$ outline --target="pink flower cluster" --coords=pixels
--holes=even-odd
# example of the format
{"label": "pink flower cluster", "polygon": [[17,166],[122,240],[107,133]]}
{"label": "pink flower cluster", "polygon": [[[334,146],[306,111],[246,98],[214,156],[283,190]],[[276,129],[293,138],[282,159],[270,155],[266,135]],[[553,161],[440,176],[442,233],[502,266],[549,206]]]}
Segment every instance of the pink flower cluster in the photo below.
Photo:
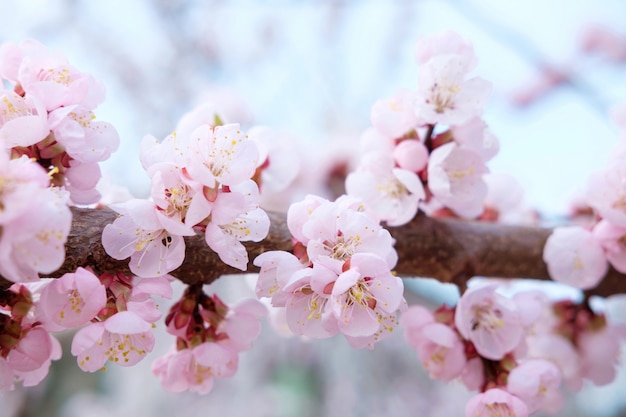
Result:
{"label": "pink flower cluster", "polygon": [[94,109],[104,100],[105,90],[101,83],[88,74],[81,72],[69,64],[63,55],[49,51],[45,46],[34,40],[26,40],[18,44],[9,42],[0,45],[0,80],[13,86],[12,90],[0,90],[0,147],[13,158],[23,155],[33,159],[49,172],[52,185],[65,187],[70,193],[71,200],[78,204],[96,203],[101,198],[95,187],[101,176],[98,162],[105,160],[117,149],[119,142],[118,134],[110,123],[95,120]]}
{"label": "pink flower cluster", "polygon": [[74,273],[68,273],[57,279],[43,280],[37,283],[15,284],[7,291],[0,294],[0,390],[13,390],[15,382],[21,382],[25,386],[37,385],[47,375],[51,360],[58,360],[61,356],[61,346],[50,333],[79,328],[72,341],[71,352],[77,359],[79,367],[85,371],[93,372],[102,369],[107,361],[124,366],[132,366],[145,357],[154,347],[153,325],[161,316],[152,297],[156,295],[170,297],[172,293],[168,277],[145,279],[126,276],[122,274],[104,274],[97,278],[89,269],[80,268]]}
{"label": "pink flower cluster", "polygon": [[448,381],[459,379],[471,390],[481,391],[467,405],[466,416],[485,415],[527,415],[538,410],[557,411],[564,402],[560,391],[562,380],[570,389],[581,389],[583,379],[587,379],[598,385],[605,385],[614,379],[620,351],[619,333],[606,320],[604,315],[593,312],[587,304],[576,304],[568,300],[551,304],[545,295],[536,291],[521,292],[510,298],[498,293],[494,284],[467,290],[454,309],[444,306],[432,313],[421,306],[412,306],[401,316],[400,323],[405,328],[406,341],[415,349],[420,360],[432,378]]}
{"label": "pink flower cluster", "polygon": [[166,390],[174,392],[190,391],[205,394],[212,389],[215,378],[224,378],[233,376],[237,369],[239,352],[250,349],[253,342],[261,332],[261,324],[259,319],[266,315],[267,310],[259,301],[252,299],[243,300],[231,307],[223,303],[217,295],[208,296],[203,292],[201,284],[188,287],[180,300],[172,306],[166,319],[167,331],[176,337],[176,345],[164,356],[153,362],[152,370]]}
{"label": "pink flower cluster", "polygon": [[610,265],[619,272],[626,274],[626,142],[623,140],[615,149],[605,169],[592,174],[588,180],[585,202],[594,212],[593,224],[586,226],[568,226],[556,228],[548,239],[544,248],[543,257],[553,280],[581,289],[588,289],[596,287],[608,271]]}
{"label": "pink flower cluster", "polygon": [[372,349],[375,343],[389,335],[397,325],[397,312],[405,306],[402,281],[391,273],[397,261],[397,254],[393,248],[393,239],[387,230],[381,227],[380,223],[363,210],[362,203],[345,195],[333,202],[314,196],[309,196],[303,201],[292,205],[288,211],[287,222],[294,241],[294,253],[279,251],[264,252],[253,261],[260,269],[256,290],[258,297],[270,298],[272,306],[285,308],[288,326],[294,334],[318,338],[330,337],[342,332],[352,347]]}
{"label": "pink flower cluster", "polygon": [[402,90],[395,97],[375,102],[371,112],[372,128],[363,135],[362,142],[363,153],[358,168],[346,177],[347,194],[363,199],[365,205],[391,226],[398,226],[409,222],[421,208],[431,215],[456,216],[469,219],[478,217],[483,213],[487,194],[487,185],[483,177],[488,171],[485,163],[498,152],[498,142],[480,117],[491,90],[491,84],[477,77],[468,79],[468,75],[475,66],[476,60],[472,47],[454,33],[448,32],[419,41],[416,47],[416,55],[420,68],[416,90]]}
{"label": "pink flower cluster", "polygon": [[[195,235],[197,231],[203,232],[208,246],[217,253],[222,261],[241,270],[246,270],[248,261],[247,252],[241,241],[257,242],[265,238],[269,229],[269,217],[259,206],[259,188],[252,178],[260,165],[257,145],[234,123],[223,125],[203,122],[197,111],[183,118],[176,131],[160,143],[153,136],[145,136],[141,146],[141,162],[152,181],[151,200],[134,200],[112,207],[121,214],[113,223],[104,228],[102,242],[108,254],[115,259],[130,259],[130,270],[139,276],[150,277],[167,274],[182,264],[185,253],[184,236]],[[222,122],[212,112],[203,116]]]}

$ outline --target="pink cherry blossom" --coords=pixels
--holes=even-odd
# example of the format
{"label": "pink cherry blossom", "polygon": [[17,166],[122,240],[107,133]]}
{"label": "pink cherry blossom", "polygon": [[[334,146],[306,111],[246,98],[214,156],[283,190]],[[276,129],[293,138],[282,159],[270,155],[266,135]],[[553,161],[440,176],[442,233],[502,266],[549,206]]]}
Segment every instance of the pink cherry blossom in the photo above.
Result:
{"label": "pink cherry blossom", "polygon": [[[284,288],[286,295],[285,307],[288,327],[294,334],[308,336],[314,338],[327,338],[336,335],[339,331],[337,320],[329,307],[330,295],[329,291],[319,293],[313,290],[311,283],[311,278],[313,274],[313,268],[306,268],[295,272]],[[333,283],[337,275],[326,268],[319,268],[317,272],[318,281],[321,281],[320,271],[326,271],[325,277],[327,284]]]}
{"label": "pink cherry blossom", "polygon": [[483,359],[480,357],[475,357],[468,360],[465,365],[461,373],[460,378],[462,382],[469,391],[478,391],[482,389],[485,383],[485,371],[483,363]]}
{"label": "pink cherry blossom", "polygon": [[415,93],[409,90],[400,90],[393,98],[382,100],[378,100],[372,107],[370,114],[371,125],[383,136],[392,139],[399,138],[418,126],[418,120],[413,110],[415,97]]}
{"label": "pink cherry blossom", "polygon": [[194,130],[188,140],[190,148],[189,161],[187,167],[188,172],[191,178],[210,188],[216,188],[220,184],[235,186],[251,178],[256,170],[259,156],[257,148],[254,142],[248,139],[237,123],[211,127],[208,125],[203,125]]}
{"label": "pink cherry blossom", "polygon": [[93,273],[83,268],[78,268],[75,273],[67,273],[57,279],[52,280],[41,292],[40,300],[37,305],[38,315],[44,322],[48,329],[55,331],[79,327],[93,319],[106,304],[106,289]]}
{"label": "pink cherry blossom", "polygon": [[431,153],[428,168],[428,187],[436,199],[463,218],[474,218],[481,214],[484,208],[484,203],[487,193],[487,187],[482,175],[489,172],[484,161],[479,155],[468,149],[463,148],[454,143],[448,143],[437,148]]}
{"label": "pink cherry blossom", "polygon": [[[11,209],[6,210],[14,217],[11,221],[3,222],[1,217],[2,236],[0,236],[0,275],[14,282],[25,282],[38,280],[38,273],[50,273],[58,269],[63,263],[65,256],[65,244],[71,225],[71,213],[66,204],[68,195],[61,190],[26,186],[25,189],[36,190],[32,195],[24,195],[19,192],[14,194],[17,198],[6,203],[5,207],[10,207],[14,203],[18,205],[15,210]],[[23,181],[19,178],[14,178],[9,175],[5,177],[0,168],[0,180],[6,181],[5,186],[9,194],[13,186],[18,186]],[[25,166],[19,159],[11,161],[8,165],[18,167]],[[24,172],[29,176],[30,169]]]}
{"label": "pink cherry blossom", "polygon": [[414,172],[399,168],[394,168],[394,162],[391,156],[370,153],[362,159],[362,163],[356,171],[350,173],[346,179],[346,190],[348,195],[362,199],[365,205],[390,226],[398,226],[408,223],[416,214],[420,203],[426,196],[421,180]]}
{"label": "pink cherry blossom", "polygon": [[558,411],[563,402],[561,394],[559,390],[561,383],[561,373],[558,367],[553,363],[547,360],[537,359],[530,359],[523,362],[512,370],[508,375],[507,384],[507,391],[521,399],[528,407],[528,411],[531,413],[541,409],[548,409],[554,411]]}
{"label": "pink cherry blossom", "polygon": [[291,235],[298,241],[307,246],[310,237],[305,236],[303,232],[303,228],[316,208],[329,201],[327,199],[313,195],[307,195],[303,200],[291,204],[287,212],[287,225]]}
{"label": "pink cherry blossom", "polygon": [[466,406],[465,417],[527,417],[529,414],[528,408],[524,402],[516,396],[498,388],[493,388],[483,393],[477,394],[469,400]]}
{"label": "pink cherry blossom", "polygon": [[588,178],[586,195],[588,204],[597,211],[600,216],[614,224],[622,227],[626,227],[626,188],[624,185],[626,182],[626,166],[622,163],[613,163],[603,171],[592,173]]}
{"label": "pink cherry blossom", "polygon": [[602,247],[598,241],[594,239],[590,231],[579,226],[556,227],[547,239],[543,253],[543,258],[546,263],[550,277],[554,280],[581,289],[587,289],[595,287],[602,279],[608,270],[608,263]]}
{"label": "pink cherry blossom", "polygon": [[397,322],[396,313],[403,305],[403,284],[401,279],[392,275],[388,265],[384,259],[370,253],[356,253],[350,259],[350,268],[338,276],[332,287],[329,307],[336,318],[339,329],[344,335],[352,337],[366,337],[371,338],[371,345],[389,335],[393,330]]}
{"label": "pink cherry blossom", "polygon": [[49,113],[48,121],[55,138],[63,147],[69,156],[81,162],[97,162],[106,160],[119,147],[119,136],[115,128],[108,122],[94,120],[96,117],[90,109],[76,105],[63,107]]}
{"label": "pink cherry blossom", "polygon": [[22,97],[12,91],[8,91],[0,96],[0,147],[8,149],[17,146],[30,146],[42,140],[49,134],[50,130],[47,119],[47,112],[39,102],[31,97]]}
{"label": "pink cherry blossom", "polygon": [[463,370],[466,364],[466,358],[463,344],[455,332],[449,327],[443,324],[437,323],[432,323],[424,326],[420,331],[420,339],[416,347],[417,353],[424,367],[429,373],[430,377],[447,382],[459,376]]}
{"label": "pink cherry blossom", "polygon": [[248,253],[241,242],[246,241],[258,242],[264,239],[267,235],[270,223],[267,213],[259,207],[259,194],[257,185],[251,180],[246,180],[230,188],[231,192],[219,193],[212,208],[210,220],[206,227],[205,234],[205,239],[209,247],[216,252],[223,262],[229,265],[245,271],[248,263]]}
{"label": "pink cherry blossom", "polygon": [[145,357],[152,349],[154,345],[154,336],[151,330],[151,323],[144,320],[136,314],[130,311],[120,311],[103,322],[93,323],[83,328],[76,333],[72,341],[71,352],[77,359],[79,367],[85,371],[94,372],[102,368],[108,360],[121,366],[133,366]]}
{"label": "pink cherry blossom", "polygon": [[480,156],[484,161],[488,161],[494,157],[499,151],[499,141],[488,128],[485,122],[480,117],[475,117],[463,124],[452,127],[451,132],[455,142],[462,148],[471,150]]}
{"label": "pink cherry blossom", "polygon": [[243,299],[229,308],[228,312],[218,327],[217,332],[228,335],[228,338],[223,340],[222,346],[237,352],[247,350],[252,347],[252,342],[257,339],[261,332],[261,324],[260,319],[268,315],[267,309],[262,303],[254,299]]}
{"label": "pink cherry blossom", "polygon": [[321,205],[312,212],[308,220],[302,227],[302,233],[308,239],[307,252],[310,261],[316,261],[324,265],[338,275],[342,272],[344,263],[357,253],[369,253],[374,254],[386,261],[389,269],[393,268],[397,261],[397,254],[393,246],[393,240],[389,232],[381,227],[379,223],[364,212],[356,211],[342,205],[341,199],[334,202],[328,202]]}
{"label": "pink cherry blossom", "polygon": [[286,295],[283,289],[287,284],[295,272],[305,268],[300,262],[297,257],[290,253],[282,251],[268,251],[256,257],[252,263],[260,269],[256,286],[256,295],[260,298],[266,297],[271,299],[272,306],[277,307],[285,307]]}
{"label": "pink cherry blossom", "polygon": [[427,124],[460,125],[481,114],[492,89],[491,83],[477,77],[466,80],[465,77],[471,66],[471,60],[460,55],[449,54],[435,56],[421,66],[418,77],[417,96],[414,109],[419,120]]}
{"label": "pink cherry blossom", "polygon": [[524,330],[517,306],[513,300],[495,292],[496,287],[492,285],[472,288],[465,292],[457,304],[455,318],[455,325],[462,336],[473,343],[478,353],[487,359],[498,360],[502,359],[504,355],[514,350],[523,340]]}
{"label": "pink cherry blossom", "polygon": [[454,54],[460,55],[464,60],[468,62],[468,70],[473,69],[477,62],[472,45],[463,39],[455,32],[447,30],[443,32],[419,38],[415,45],[415,57],[418,63],[422,64],[426,62],[437,55]]}
{"label": "pink cherry blossom", "polygon": [[153,362],[152,371],[159,379],[162,385],[167,391],[176,392],[190,391],[205,394],[212,390],[214,378],[232,377],[238,366],[238,353],[225,347],[220,343],[213,343],[207,342],[190,349],[176,350],[172,348],[166,355]]}
{"label": "pink cherry blossom", "polygon": [[598,331],[586,331],[579,335],[577,342],[577,346],[580,356],[581,375],[585,378],[590,380],[596,385],[600,386],[608,384],[614,380],[617,374],[616,368],[620,361],[621,351],[620,338],[619,333],[615,332],[608,326]]}
{"label": "pink cherry blossom", "polygon": [[183,263],[185,252],[185,244],[182,236],[168,234],[159,221],[154,204],[146,200],[131,200],[113,207],[122,215],[111,224],[104,226],[102,238],[102,243],[108,255],[116,259],[122,259],[131,258],[129,265],[132,272],[141,277],[155,277],[164,275],[179,267]]}
{"label": "pink cherry blossom", "polygon": [[592,233],[594,240],[598,241],[604,250],[607,259],[614,268],[620,272],[626,273],[626,227],[618,226],[613,224],[606,220],[602,220],[594,226]]}

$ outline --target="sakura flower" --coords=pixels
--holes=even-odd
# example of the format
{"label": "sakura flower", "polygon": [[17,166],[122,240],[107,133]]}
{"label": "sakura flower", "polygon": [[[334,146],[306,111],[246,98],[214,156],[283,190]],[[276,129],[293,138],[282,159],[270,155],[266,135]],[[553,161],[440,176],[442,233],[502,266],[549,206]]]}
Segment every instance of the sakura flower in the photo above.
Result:
{"label": "sakura flower", "polygon": [[339,330],[351,341],[350,337],[356,337],[359,345],[364,345],[365,338],[369,339],[367,344],[371,346],[377,341],[391,333],[397,322],[396,313],[401,307],[404,300],[402,295],[404,286],[401,279],[393,276],[385,260],[375,255],[368,253],[356,253],[350,259],[350,268],[338,276],[332,287],[330,302],[329,306],[333,314],[337,319]]}
{"label": "sakura flower", "polygon": [[614,224],[626,228],[626,167],[623,163],[613,163],[604,171],[592,173],[588,179],[586,196],[588,204],[597,211],[600,216]]}
{"label": "sakura flower", "polygon": [[499,148],[499,141],[488,128],[485,122],[480,117],[474,117],[462,125],[458,125],[451,128],[451,133],[456,143],[462,148],[471,150],[480,156],[484,161],[488,161],[494,157],[498,152]]}
{"label": "sakura flower", "polygon": [[466,406],[465,417],[527,417],[529,414],[528,408],[524,402],[516,396],[498,388],[493,388],[483,393],[477,394],[469,400]]}
{"label": "sakura flower", "polygon": [[97,162],[106,160],[119,147],[119,136],[115,128],[108,122],[94,120],[96,117],[90,109],[76,105],[59,108],[51,112],[48,117],[48,121],[55,138],[63,147],[69,156],[81,162]]}
{"label": "sakura flower", "polygon": [[43,45],[37,41],[29,39],[18,44],[10,43],[3,44],[0,54],[0,66],[3,76],[11,82],[18,83],[26,94],[32,95],[44,103],[47,110],[52,110],[59,107],[77,104],[81,104],[89,108],[95,108],[104,98],[104,89],[101,83],[97,82],[91,75],[80,72],[68,64],[66,59],[63,55],[51,52]]}
{"label": "sakura flower", "polygon": [[[0,181],[5,183],[0,186],[0,203],[4,203],[4,199],[12,194],[19,198],[9,200],[1,206],[6,207],[17,204],[15,209],[11,208],[7,209],[6,216],[16,216],[10,221],[4,222],[0,215],[0,224],[2,231],[0,238],[0,275],[14,282],[25,282],[38,280],[38,273],[50,273],[58,269],[64,261],[65,255],[65,245],[71,224],[71,213],[66,205],[68,194],[59,190],[26,186],[24,190],[35,189],[35,193],[28,196],[18,192],[14,194],[12,188],[19,185],[23,180],[8,175],[5,177],[0,168]],[[7,165],[17,167],[24,166],[23,161],[13,160]],[[29,175],[30,170],[26,169],[25,174]]]}
{"label": "sakura flower", "polygon": [[619,334],[613,331],[609,326],[605,326],[604,328],[596,331],[591,330],[581,333],[578,338],[578,350],[580,355],[581,375],[585,378],[590,380],[596,385],[600,386],[608,384],[614,380],[617,374],[616,368],[620,361],[621,350]]}
{"label": "sakura flower", "polygon": [[256,257],[252,263],[260,269],[256,286],[256,295],[260,298],[266,297],[271,298],[271,304],[275,307],[285,307],[286,295],[283,290],[295,272],[305,268],[300,262],[297,257],[290,253],[282,251],[268,251]]}
{"label": "sakura flower", "polygon": [[48,329],[55,331],[66,329],[76,328],[92,320],[106,304],[106,289],[93,273],[83,268],[78,268],[75,273],[67,273],[57,279],[52,280],[41,292],[40,300],[37,306],[38,314],[44,322]]}
{"label": "sakura flower", "polygon": [[525,333],[517,307],[513,300],[495,292],[495,286],[490,285],[473,288],[465,292],[457,304],[455,316],[455,325],[460,334],[466,339],[471,341],[480,355],[490,360],[500,360],[508,353],[514,350],[523,340]]}
{"label": "sakura flower", "polygon": [[435,56],[421,66],[418,78],[417,96],[414,109],[419,120],[427,124],[460,125],[481,114],[492,88],[491,83],[477,77],[465,81],[465,76],[471,65],[471,61],[466,57],[460,55],[451,54]]}
{"label": "sakura flower", "polygon": [[8,92],[0,96],[0,147],[8,149],[17,146],[23,147],[32,145],[42,140],[49,134],[50,130],[47,119],[47,112],[40,103],[31,97],[23,97],[13,92]]}
{"label": "sakura flower", "polygon": [[162,163],[152,171],[152,183],[151,196],[157,207],[156,214],[161,225],[172,235],[189,236],[196,234],[192,228],[210,215],[212,206],[200,190],[202,189],[201,185],[185,177],[183,171],[179,169],[172,163]]}
{"label": "sakura flower", "polygon": [[477,62],[472,45],[460,37],[456,32],[450,31],[446,31],[436,34],[420,38],[416,43],[414,48],[416,61],[421,64],[425,63],[432,58],[439,55],[453,54],[460,55],[464,60],[468,62],[468,70],[473,69]]}
{"label": "sakura flower", "polygon": [[626,273],[626,227],[623,227],[615,225],[606,220],[602,220],[594,226],[592,233],[594,240],[598,241],[604,250],[607,259],[614,268],[620,272]]}
{"label": "sakura flower", "polygon": [[420,201],[424,200],[426,196],[421,180],[414,172],[399,168],[394,168],[393,159],[389,156],[368,154],[362,161],[361,165],[357,171],[350,173],[346,179],[346,190],[349,195],[362,199],[365,205],[391,226],[399,226],[407,223],[414,217],[417,212]]}
{"label": "sakura flower", "polygon": [[166,355],[153,362],[152,371],[159,379],[165,390],[172,392],[190,391],[205,394],[213,388],[214,378],[231,377],[235,372],[238,365],[238,356],[236,351],[226,348],[220,343],[203,343],[191,349],[176,350],[172,348]]}
{"label": "sakura flower", "polygon": [[587,289],[595,287],[608,271],[608,262],[599,242],[594,239],[591,232],[579,226],[557,227],[547,239],[543,253],[543,258],[546,263],[551,279],[581,289]]}
{"label": "sakura flower", "polygon": [[182,236],[168,234],[160,223],[153,203],[145,200],[132,200],[114,207],[122,214],[111,224],[104,226],[102,238],[102,243],[108,255],[116,259],[122,259],[131,258],[129,265],[132,272],[141,277],[155,277],[164,275],[179,267],[183,262],[185,251],[185,245]]}
{"label": "sakura flower", "polygon": [[190,146],[190,152],[187,170],[191,178],[210,188],[216,188],[220,184],[235,186],[251,178],[256,170],[259,155],[256,145],[241,131],[238,124],[233,123],[227,125],[210,127],[209,125],[202,125],[193,131],[189,140]]}
{"label": "sakura flower", "polygon": [[257,339],[261,332],[261,324],[260,319],[268,315],[266,307],[260,302],[254,299],[244,299],[229,308],[227,313],[218,327],[218,332],[229,336],[223,342],[223,346],[237,352],[247,350],[252,347],[252,342]]}
{"label": "sakura flower", "polygon": [[339,331],[337,320],[329,307],[330,294],[329,289],[336,279],[337,275],[326,268],[317,268],[316,275],[317,287],[323,287],[321,292],[314,291],[311,281],[313,274],[313,268],[305,268],[294,273],[283,289],[286,294],[285,307],[288,327],[294,334],[317,338],[327,338],[336,335]]}
{"label": "sakura flower", "polygon": [[120,311],[103,322],[93,323],[83,328],[76,333],[72,341],[71,350],[72,355],[76,356],[80,368],[85,371],[94,372],[102,368],[108,360],[122,366],[133,366],[145,357],[147,353],[151,351],[154,345],[154,336],[151,331],[152,325],[131,311]]}
{"label": "sakura flower", "polygon": [[561,382],[561,373],[558,367],[553,363],[549,361],[540,359],[531,359],[523,362],[512,370],[509,374],[507,381],[507,391],[521,399],[527,406],[530,414],[540,409],[558,411],[563,402],[561,394],[559,390]]}
{"label": "sakura flower", "polygon": [[326,202],[316,208],[302,228],[303,235],[308,239],[307,250],[309,260],[322,264],[338,275],[343,272],[344,263],[357,253],[370,253],[378,256],[386,261],[389,269],[393,268],[397,261],[397,254],[393,246],[393,240],[389,232],[381,227],[379,223],[364,212],[356,211],[342,205],[341,199],[334,203]]}
{"label": "sakura flower", "polygon": [[216,252],[222,261],[229,265],[246,271],[248,260],[248,254],[241,241],[251,241],[258,242],[264,239],[268,234],[270,222],[266,212],[259,208],[259,197],[257,185],[250,179],[230,188],[231,192],[219,193],[212,208],[210,220],[206,226],[205,239],[210,248]]}
{"label": "sakura flower", "polygon": [[487,194],[487,187],[482,175],[488,172],[483,159],[477,154],[470,150],[460,147],[454,143],[448,143],[437,148],[431,153],[428,168],[428,187],[436,199],[451,209],[462,218],[474,218],[482,213],[485,198]]}
{"label": "sakura flower", "polygon": [[400,90],[393,98],[382,100],[378,100],[372,107],[370,114],[371,125],[382,135],[391,139],[399,138],[418,126],[418,120],[413,110],[414,92],[407,90]]}

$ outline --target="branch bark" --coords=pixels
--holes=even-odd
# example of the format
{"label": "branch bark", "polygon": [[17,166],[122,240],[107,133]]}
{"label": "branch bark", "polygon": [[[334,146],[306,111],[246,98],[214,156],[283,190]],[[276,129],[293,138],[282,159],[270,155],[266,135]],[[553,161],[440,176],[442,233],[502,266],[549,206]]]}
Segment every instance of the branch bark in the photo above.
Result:
{"label": "branch bark", "polygon": [[[399,260],[396,271],[401,277],[429,277],[464,288],[468,280],[474,276],[550,280],[546,266],[542,259],[542,250],[552,229],[515,226],[447,219],[435,219],[420,215],[407,225],[388,229],[395,239]],[[66,247],[66,259],[61,268],[53,273],[51,277],[58,277],[67,272],[72,272],[79,266],[92,266],[98,273],[117,271],[129,273],[128,260],[119,261],[109,257],[100,242],[103,227],[115,220],[117,214],[108,208],[98,209],[73,208],[73,223]],[[203,236],[186,237],[186,256],[184,264],[171,274],[187,284],[210,283],[225,274],[237,274],[243,272],[221,262],[216,254],[205,244]],[[274,250],[291,251],[292,245],[284,214],[269,212],[271,223],[269,235],[264,241],[258,243],[248,242],[246,246],[251,260],[263,252]],[[626,293],[626,276],[611,268],[599,287],[586,291],[586,295],[608,296],[619,293]],[[248,271],[253,272],[259,271],[250,261]]]}

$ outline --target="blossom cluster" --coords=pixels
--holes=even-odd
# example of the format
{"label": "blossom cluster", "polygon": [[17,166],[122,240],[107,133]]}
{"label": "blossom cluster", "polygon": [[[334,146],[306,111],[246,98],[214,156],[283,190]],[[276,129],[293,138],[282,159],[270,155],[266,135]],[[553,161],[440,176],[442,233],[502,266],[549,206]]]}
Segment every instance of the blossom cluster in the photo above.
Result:
{"label": "blossom cluster", "polygon": [[488,188],[485,176],[489,171],[486,164],[498,151],[498,141],[481,118],[484,106],[491,91],[491,83],[469,75],[477,63],[472,46],[451,31],[420,40],[416,46],[416,59],[420,65],[416,90],[401,90],[394,97],[376,102],[371,109],[371,127],[362,137],[362,154],[359,165],[346,179],[346,194],[362,199],[365,205],[390,226],[398,226],[409,222],[420,208],[431,215],[474,219],[484,214]]}
{"label": "blossom cluster", "polygon": [[588,179],[583,203],[593,211],[593,219],[585,224],[557,227],[547,240],[543,253],[543,258],[546,263],[552,279],[580,289],[588,289],[596,287],[609,270],[609,265],[621,273],[626,273],[626,187],[626,141],[622,140],[612,153],[607,165],[603,170],[593,173]]}
{"label": "blossom cluster", "polygon": [[508,415],[525,416],[539,410],[555,412],[563,405],[561,389],[562,384],[573,390],[580,390],[584,379],[599,385],[606,385],[614,379],[620,354],[620,334],[624,329],[607,321],[604,314],[595,312],[585,303],[577,304],[569,300],[552,302],[540,291],[519,292],[511,298],[499,293],[496,285],[489,284],[472,288],[464,293],[454,309],[443,305],[433,313],[420,306],[411,306],[400,318],[408,344],[415,349],[420,360],[433,378],[445,381],[460,379],[469,390],[481,391],[467,404],[466,415]]}
{"label": "blossom cluster", "polygon": [[184,236],[191,236],[199,232],[204,233],[206,243],[226,264],[246,271],[248,260],[247,252],[241,241],[257,242],[265,238],[269,229],[269,217],[259,206],[259,188],[253,178],[264,161],[260,159],[256,143],[248,138],[237,123],[221,124],[220,117],[201,108],[182,118],[175,131],[161,142],[148,134],[141,143],[141,163],[151,179],[151,200],[134,199],[112,207],[120,213],[119,217],[103,230],[102,243],[108,254],[115,259],[130,259],[129,267],[137,276],[148,277],[165,275],[182,265],[185,254]]}
{"label": "blossom cluster", "polygon": [[188,287],[180,300],[172,306],[166,318],[167,331],[176,337],[176,344],[164,356],[159,358],[153,363],[152,370],[166,390],[174,392],[190,391],[205,394],[212,389],[215,378],[231,377],[237,370],[239,352],[250,349],[253,342],[261,332],[261,324],[259,319],[266,315],[267,310],[258,300],[250,299],[242,300],[232,307],[228,307],[217,295],[207,296],[199,285]]}
{"label": "blossom cluster", "polygon": [[66,205],[74,203],[85,204],[98,202],[99,194],[95,188],[100,176],[99,162],[105,160],[117,148],[119,141],[116,131],[109,123],[95,120],[94,109],[104,98],[104,88],[90,75],[79,71],[69,64],[64,56],[52,52],[35,40],[27,40],[18,44],[10,42],[0,45],[0,274],[12,282],[35,282],[41,273],[51,273],[60,267],[65,256],[64,246],[71,224],[71,213]]}
{"label": "blossom cluster", "polygon": [[365,211],[361,202],[344,195],[333,202],[314,196],[309,196],[304,200],[291,206],[287,215],[287,225],[293,237],[294,252],[272,251],[263,253],[253,261],[260,271],[256,287],[257,297],[270,298],[272,306],[285,309],[288,327],[294,334],[316,338],[326,338],[342,333],[353,348],[372,348],[376,342],[388,336],[397,325],[397,314],[405,305],[402,280],[391,273],[397,261],[397,254],[393,246],[393,239],[387,230],[381,227],[377,219]]}
{"label": "blossom cluster", "polygon": [[50,332],[81,329],[74,334],[70,352],[77,357],[78,366],[85,371],[92,372],[102,369],[107,361],[123,366],[133,366],[141,360],[154,348],[154,337],[151,330],[154,323],[160,319],[161,315],[152,296],[171,297],[170,279],[165,277],[147,279],[107,273],[97,276],[87,269],[79,267],[75,273],[68,273],[57,279],[48,279],[35,283],[15,284],[7,291],[2,293],[0,321],[0,332],[3,336],[0,349],[1,377],[0,390],[13,389],[15,382],[21,382],[25,386],[37,385],[47,374],[51,361],[61,358],[61,346]]}

